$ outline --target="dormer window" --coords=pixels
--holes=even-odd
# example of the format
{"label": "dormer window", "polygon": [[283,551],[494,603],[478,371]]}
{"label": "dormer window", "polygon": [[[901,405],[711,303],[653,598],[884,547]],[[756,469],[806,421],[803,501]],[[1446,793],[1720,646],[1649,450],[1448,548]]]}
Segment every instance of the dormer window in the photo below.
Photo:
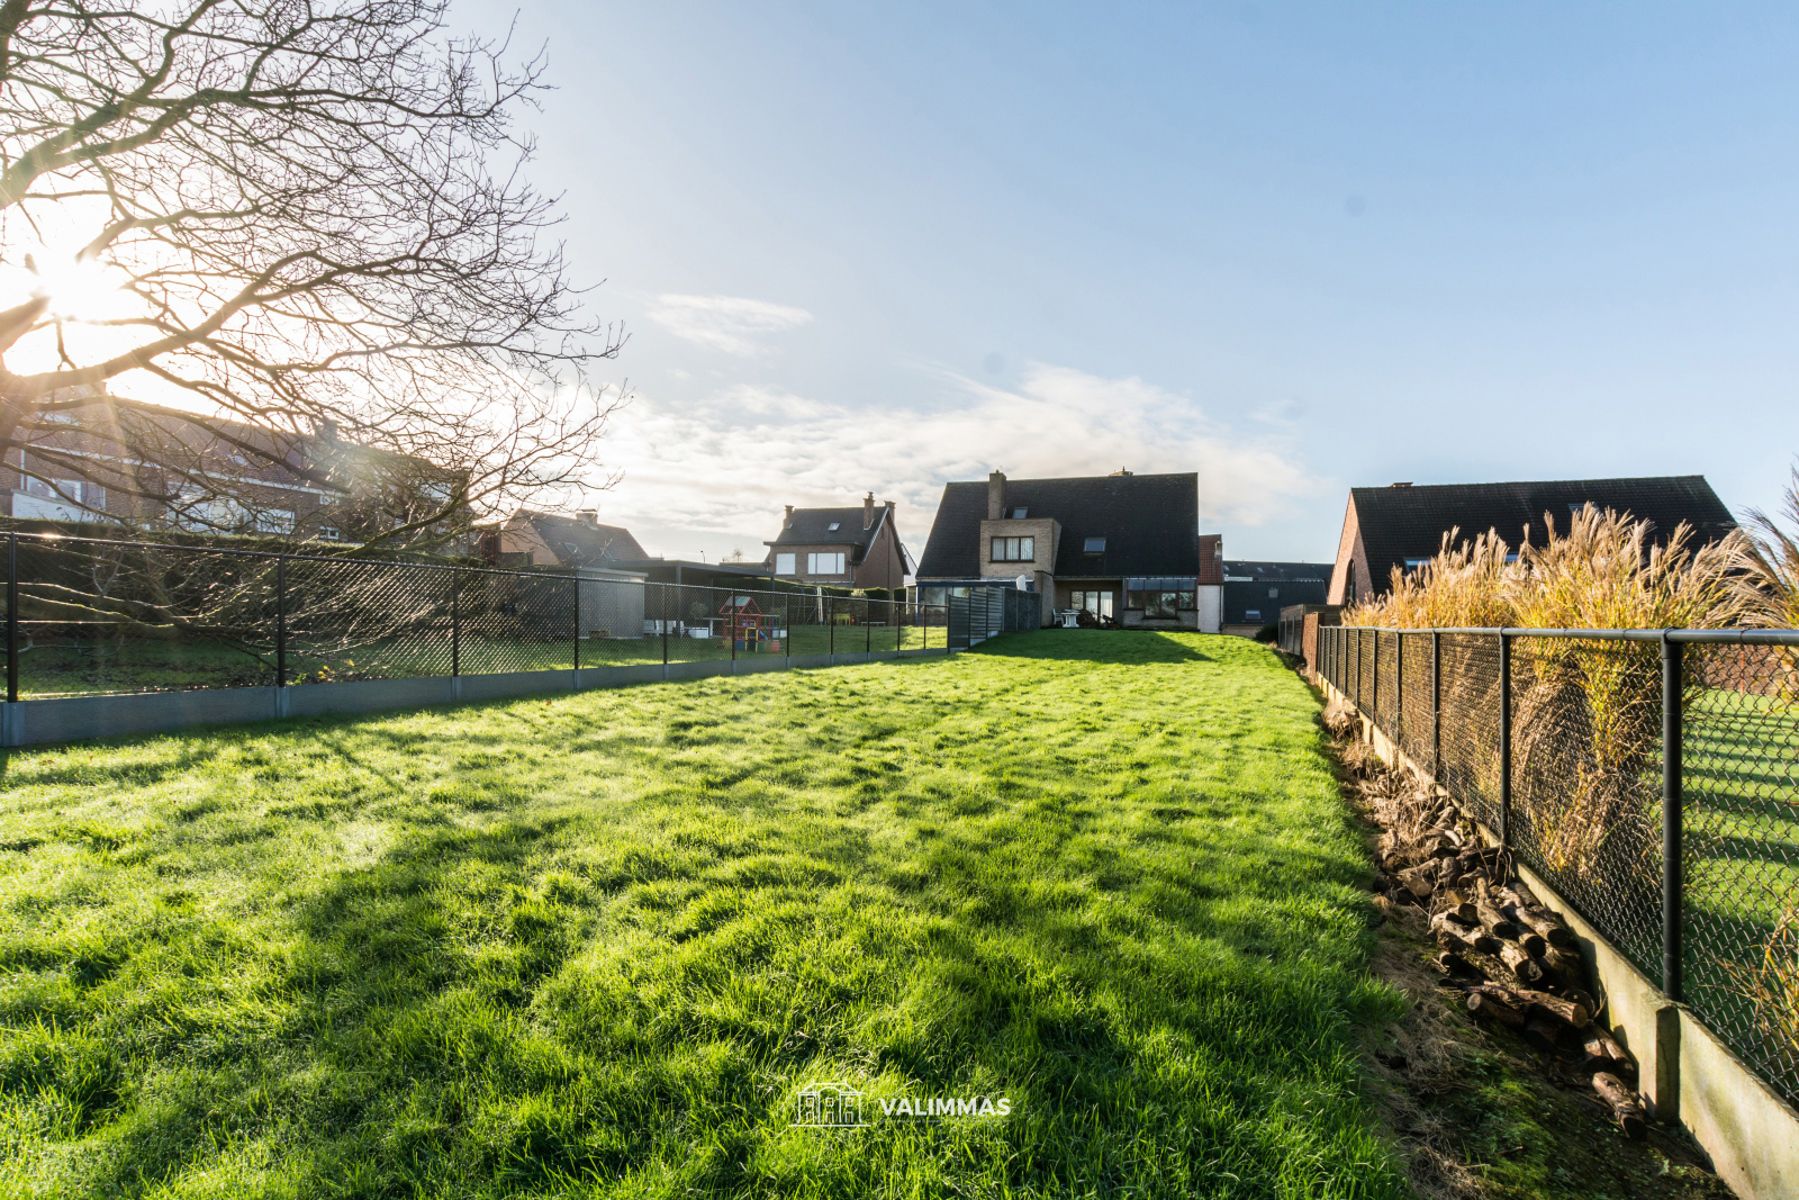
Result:
{"label": "dormer window", "polygon": [[1024,507],[1016,507],[1011,510],[1011,519],[1026,519],[1028,510]]}
{"label": "dormer window", "polygon": [[1104,553],[1106,549],[1106,538],[1102,536],[1084,538],[1083,551],[1089,554],[1097,554]]}
{"label": "dormer window", "polygon": [[831,532],[835,532],[839,530],[841,526],[840,522],[833,521],[828,524],[827,531]]}

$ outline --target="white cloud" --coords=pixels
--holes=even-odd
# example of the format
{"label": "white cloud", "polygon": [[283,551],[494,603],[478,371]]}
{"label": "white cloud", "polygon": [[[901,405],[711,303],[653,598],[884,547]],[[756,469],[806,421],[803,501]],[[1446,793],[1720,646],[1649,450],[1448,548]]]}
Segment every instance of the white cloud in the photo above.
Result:
{"label": "white cloud", "polygon": [[610,467],[624,471],[624,480],[601,500],[609,519],[627,523],[654,552],[676,555],[738,547],[758,559],[777,528],[782,505],[854,504],[866,490],[898,501],[901,533],[915,553],[922,551],[945,480],[982,478],[995,467],[1015,477],[1103,474],[1123,467],[1137,472],[1196,471],[1200,474],[1202,528],[1257,526],[1289,511],[1294,501],[1317,494],[1321,486],[1296,454],[1291,433],[1246,418],[1248,434],[1213,418],[1192,398],[1135,377],[1108,378],[1065,367],[1038,364],[1026,369],[1017,385],[1003,389],[955,374],[936,373],[937,394],[914,406],[834,404],[771,388],[739,384],[678,405],[640,394],[609,434],[605,456]]}
{"label": "white cloud", "polygon": [[805,309],[751,298],[716,295],[662,294],[649,305],[647,315],[650,320],[676,336],[699,345],[734,355],[747,356],[759,353],[766,336],[796,329],[810,323],[814,316]]}

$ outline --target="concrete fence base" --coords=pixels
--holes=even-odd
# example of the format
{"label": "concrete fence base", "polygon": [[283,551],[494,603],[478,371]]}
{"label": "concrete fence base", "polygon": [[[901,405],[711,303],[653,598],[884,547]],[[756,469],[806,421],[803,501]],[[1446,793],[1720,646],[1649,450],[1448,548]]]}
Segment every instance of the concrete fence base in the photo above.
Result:
{"label": "concrete fence base", "polygon": [[741,658],[629,666],[309,684],[280,688],[268,686],[137,694],[49,698],[0,703],[0,747],[44,745],[98,738],[170,732],[193,728],[287,718],[361,714],[565,693],[605,688],[794,669],[809,669],[931,656],[942,657],[951,652],[940,648],[802,656],[756,655]]}
{"label": "concrete fence base", "polygon": [[[1791,1200],[1799,1195],[1799,1115],[1684,1006],[1671,1000],[1587,921],[1541,876],[1519,862],[1518,873],[1539,899],[1560,914],[1579,940],[1582,956],[1598,982],[1602,1007],[1599,1019],[1638,1060],[1638,1084],[1656,1121],[1685,1127],[1711,1158],[1718,1175],[1744,1200]],[[1357,713],[1362,736],[1383,762],[1431,782],[1431,772],[1410,758],[1345,696],[1320,676],[1312,679],[1325,695]],[[1466,813],[1490,845],[1501,842],[1496,832]]]}

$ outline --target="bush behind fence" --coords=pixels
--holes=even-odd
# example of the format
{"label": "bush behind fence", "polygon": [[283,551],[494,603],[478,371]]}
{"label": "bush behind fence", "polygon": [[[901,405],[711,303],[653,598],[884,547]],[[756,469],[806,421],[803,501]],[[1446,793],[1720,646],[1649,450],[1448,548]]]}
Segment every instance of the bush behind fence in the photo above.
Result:
{"label": "bush behind fence", "polygon": [[965,648],[1009,627],[1013,605],[979,596],[933,605],[797,586],[730,588],[642,581],[609,571],[566,573],[176,544],[14,533],[6,535],[4,654],[7,700],[538,671],[752,658],[762,661]]}
{"label": "bush behind fence", "polygon": [[1559,893],[1671,998],[1683,1002],[1788,1103],[1799,1103],[1799,633],[1381,630],[1338,626],[1321,630],[1316,670]]}

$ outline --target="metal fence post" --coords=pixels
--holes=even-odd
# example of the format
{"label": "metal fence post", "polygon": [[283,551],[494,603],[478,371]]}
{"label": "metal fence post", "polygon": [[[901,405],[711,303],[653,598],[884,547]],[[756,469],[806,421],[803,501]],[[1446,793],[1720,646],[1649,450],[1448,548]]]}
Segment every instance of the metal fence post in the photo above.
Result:
{"label": "metal fence post", "polygon": [[1662,640],[1663,753],[1662,757],[1663,921],[1662,981],[1664,994],[1677,1003],[1683,999],[1682,911],[1684,906],[1683,815],[1683,643],[1671,640],[1665,631]]}
{"label": "metal fence post", "polygon": [[1370,715],[1377,727],[1379,723],[1380,707],[1380,677],[1379,673],[1380,647],[1380,633],[1377,629],[1371,632],[1372,644],[1370,662]]}
{"label": "metal fence post", "polygon": [[460,677],[460,596],[461,586],[460,571],[453,567],[450,572],[451,580],[451,622],[452,644],[452,677]]}
{"label": "metal fence post", "polygon": [[1434,630],[1431,634],[1432,654],[1432,666],[1431,670],[1432,686],[1431,708],[1432,714],[1432,779],[1440,779],[1442,774],[1441,729],[1441,652],[1440,633]]}
{"label": "metal fence post", "polygon": [[[670,584],[657,584],[658,594],[663,602],[659,605],[662,649],[662,664],[666,667],[669,663],[670,606],[668,596]],[[676,603],[678,607],[678,586]]]}
{"label": "metal fence post", "polygon": [[1510,822],[1512,791],[1511,737],[1512,733],[1511,638],[1503,631],[1499,632],[1500,714],[1499,748],[1500,764],[1500,839],[1502,848],[1510,849]]}
{"label": "metal fence post", "polygon": [[572,576],[570,580],[573,594],[573,664],[576,671],[581,670],[580,585],[580,580],[578,576]]}
{"label": "metal fence post", "polygon": [[276,562],[276,687],[287,687],[288,672],[287,667],[287,638],[286,619],[287,597],[286,574],[286,556],[278,556]]}
{"label": "metal fence post", "polygon": [[741,611],[738,605],[738,594],[733,590],[730,594],[727,610],[729,615],[726,630],[730,643],[731,650],[730,659],[734,665],[737,657],[738,636],[741,630]]}
{"label": "metal fence post", "polygon": [[824,614],[827,627],[827,637],[828,657],[834,658],[834,640],[835,616],[833,600],[826,598],[823,603]]}
{"label": "metal fence post", "polygon": [[7,612],[5,633],[7,658],[6,679],[6,700],[10,703],[18,702],[19,693],[18,537],[16,531],[8,534],[6,593]]}
{"label": "metal fence post", "polygon": [[1405,634],[1401,631],[1396,633],[1395,669],[1396,681],[1394,703],[1395,711],[1393,720],[1395,740],[1403,746],[1406,742],[1404,718],[1404,704],[1405,682],[1404,660]]}
{"label": "metal fence post", "polygon": [[870,622],[868,601],[865,597],[862,603],[862,614],[865,633],[865,654],[872,654],[872,626]]}

